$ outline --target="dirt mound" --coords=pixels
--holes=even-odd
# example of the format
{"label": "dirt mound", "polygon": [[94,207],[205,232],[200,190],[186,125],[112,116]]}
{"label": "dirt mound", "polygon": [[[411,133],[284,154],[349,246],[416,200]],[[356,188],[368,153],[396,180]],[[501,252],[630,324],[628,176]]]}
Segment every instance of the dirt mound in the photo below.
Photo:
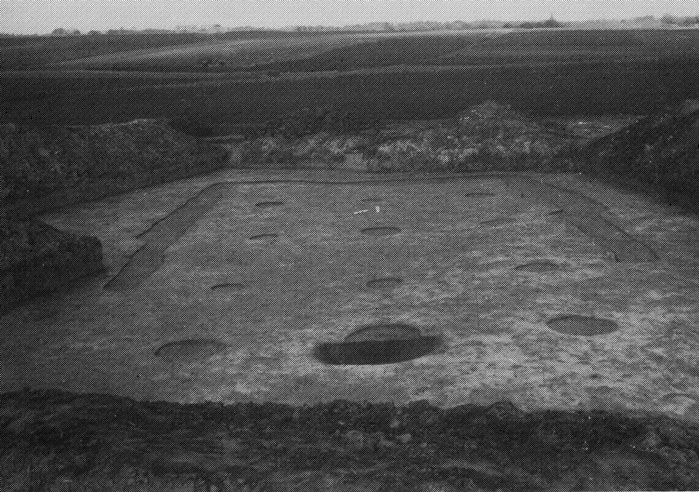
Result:
{"label": "dirt mound", "polygon": [[9,219],[4,212],[0,209],[0,313],[6,312],[23,301],[41,293],[54,290],[76,279],[96,272],[102,269],[102,253],[101,244],[98,239],[91,237],[80,237],[57,230],[39,221],[19,221]]}
{"label": "dirt mound", "polygon": [[588,144],[579,155],[578,160],[581,170],[605,176],[648,185],[673,200],[696,209],[696,197],[699,192],[699,101],[687,101],[680,106],[649,116],[622,130],[599,139]]}
{"label": "dirt mound", "polygon": [[151,120],[136,120],[129,123],[73,127],[51,127],[36,129],[8,124],[0,126],[0,197],[4,198],[3,206],[25,216],[44,210],[189,176],[213,170],[224,165],[227,153],[224,149],[176,131],[163,121]]}
{"label": "dirt mound", "polygon": [[102,252],[99,240],[61,232],[28,217],[42,211],[209,171],[225,164],[226,150],[175,131],[163,121],[139,120],[128,123],[73,127],[54,127],[35,129],[8,124],[0,125],[0,313],[37,294],[55,289],[74,279],[96,272],[102,268]]}
{"label": "dirt mound", "polygon": [[496,170],[542,170],[567,169],[568,161],[557,159],[558,155],[577,145],[584,139],[575,129],[590,122],[586,121],[564,124],[555,129],[492,101],[487,101],[463,112],[455,120],[397,123],[348,133],[337,130],[348,126],[323,124],[302,126],[305,130],[322,127],[322,131],[300,137],[292,132],[287,131],[247,141],[234,153],[233,165],[294,167],[301,166],[349,167],[378,172],[395,172],[414,171],[457,172]]}
{"label": "dirt mound", "polygon": [[524,413],[507,401],[484,407],[469,404],[444,410],[419,401],[404,407],[343,401],[300,407],[269,403],[237,405],[149,403],[107,395],[77,395],[54,391],[26,391],[0,395],[0,487],[4,490],[218,490],[222,491],[381,490],[682,490],[699,488],[699,427],[663,417],[633,416],[607,412],[571,412],[547,411]]}

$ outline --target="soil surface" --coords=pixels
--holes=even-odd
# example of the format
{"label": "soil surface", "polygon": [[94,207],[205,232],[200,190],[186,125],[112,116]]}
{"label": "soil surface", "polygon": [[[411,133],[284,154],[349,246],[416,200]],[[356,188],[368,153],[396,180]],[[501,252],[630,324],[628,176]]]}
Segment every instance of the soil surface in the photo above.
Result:
{"label": "soil surface", "polygon": [[[105,273],[70,290],[33,301],[0,317],[0,438],[0,490],[582,490],[699,488],[696,447],[699,416],[699,340],[692,329],[699,322],[696,217],[573,174],[493,174],[372,178],[346,172],[226,171],[68,208],[43,217],[49,224],[78,234],[97,236],[104,245]],[[387,237],[366,235],[363,228],[399,228]],[[283,202],[273,207],[259,207],[260,202]]]}
{"label": "soil surface", "polygon": [[311,406],[296,407],[271,403],[223,405],[205,404],[146,403],[108,395],[88,394],[79,395],[56,391],[26,391],[0,395],[0,486],[1,490],[70,491],[116,490],[125,491],[345,491],[616,490],[670,490],[699,488],[699,427],[667,418],[604,412],[571,412],[547,411],[524,413],[510,403],[500,402],[488,406],[464,405],[444,410],[419,401],[406,406],[339,401]]}
{"label": "soil surface", "polygon": [[[575,175],[491,174],[459,176],[373,178],[345,172],[244,172],[231,170],[65,209],[43,218],[61,229],[100,238],[107,272],[71,290],[34,301],[0,318],[3,337],[0,341],[0,392],[31,387],[114,394],[142,400],[180,402],[273,402],[300,405],[340,399],[405,404],[421,399],[441,407],[511,401],[526,411],[549,409],[640,410],[699,420],[699,372],[695,369],[699,343],[693,328],[698,323],[696,218]],[[416,328],[429,349],[413,340],[351,341],[346,337],[365,326],[399,324]],[[555,331],[548,322],[563,317],[589,317],[613,322],[619,329]],[[104,288],[130,271],[146,272],[121,289]],[[372,227],[397,227],[401,231],[389,236],[369,236],[360,231]],[[384,278],[403,279],[393,286],[372,287],[371,281]],[[384,364],[371,354],[382,351],[396,363]],[[559,268],[522,268],[542,260]],[[256,206],[263,201],[284,202],[270,209]],[[352,362],[363,350],[366,364]],[[611,228],[595,227],[602,221]]]}

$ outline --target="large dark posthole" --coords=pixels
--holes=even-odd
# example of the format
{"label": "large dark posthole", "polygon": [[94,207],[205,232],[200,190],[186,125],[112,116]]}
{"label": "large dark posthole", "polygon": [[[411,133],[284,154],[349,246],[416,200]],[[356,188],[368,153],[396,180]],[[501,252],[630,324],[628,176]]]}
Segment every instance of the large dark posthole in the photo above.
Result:
{"label": "large dark posthole", "polygon": [[552,329],[560,333],[571,335],[584,336],[591,336],[608,334],[618,330],[619,328],[618,324],[613,321],[589,316],[573,315],[565,315],[552,319],[546,323]]}
{"label": "large dark posthole", "polygon": [[324,363],[334,365],[374,365],[395,363],[415,359],[432,353],[443,343],[439,336],[424,336],[418,328],[403,324],[380,324],[360,328],[347,335],[343,342],[318,344],[313,352],[317,359]]}

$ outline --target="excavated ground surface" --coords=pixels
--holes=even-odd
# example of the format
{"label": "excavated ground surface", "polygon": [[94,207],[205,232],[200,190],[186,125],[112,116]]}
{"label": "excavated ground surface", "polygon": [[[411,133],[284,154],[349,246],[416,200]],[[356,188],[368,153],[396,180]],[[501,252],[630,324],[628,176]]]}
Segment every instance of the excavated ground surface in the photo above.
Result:
{"label": "excavated ground surface", "polygon": [[[573,175],[525,176],[504,175],[377,181],[360,174],[303,172],[262,175],[229,171],[77,206],[43,218],[59,228],[101,238],[108,272],[69,292],[42,298],[0,317],[1,392],[42,386],[77,392],[103,392],[146,400],[239,402],[248,400],[303,404],[339,398],[402,403],[424,399],[441,406],[509,400],[527,410],[546,408],[624,408],[654,411],[699,420],[697,308],[699,246],[694,241],[697,219]],[[385,365],[327,365],[314,357],[314,348],[323,343],[337,344],[363,326],[400,322],[417,328],[423,336],[443,340],[431,354],[406,363]],[[225,350],[185,363],[169,363],[155,353],[165,344],[202,338],[226,345]],[[556,332],[546,323],[566,315],[592,316],[617,323],[617,331],[594,336],[578,336]],[[372,227],[399,227],[393,235],[372,236],[361,232]],[[402,283],[377,289],[366,285],[375,279],[402,278]],[[553,262],[558,269],[521,267],[539,261]],[[282,201],[283,205],[267,208],[255,206],[262,201]],[[383,200],[368,205],[367,197]]]}
{"label": "excavated ground surface", "polygon": [[[348,427],[326,407],[226,406],[207,428],[211,406],[152,405],[109,396],[78,397],[53,393],[17,393],[3,396],[1,430],[12,434],[3,457],[16,480],[44,479],[61,468],[61,458],[88,447],[65,472],[85,480],[110,474],[139,491],[139,473],[146,474],[144,490],[189,490],[212,485],[244,490],[339,490],[347,483],[355,490],[395,490],[397,476],[411,487],[477,486],[483,488],[696,488],[695,423],[699,420],[698,309],[696,218],[575,175],[494,175],[375,179],[359,174],[302,171],[269,173],[226,171],[66,209],[43,218],[58,228],[101,238],[108,272],[68,292],[39,299],[0,317],[0,393],[32,387],[175,402],[271,402],[301,406],[336,399],[403,404],[423,400],[440,409],[470,404],[468,423],[449,420],[449,411],[430,407],[445,424],[427,438],[429,427],[417,426],[399,434],[372,413],[383,407],[348,404],[357,427]],[[328,426],[305,438],[282,429],[283,414],[321,413]],[[120,475],[119,457],[144,448],[162,450],[127,479]],[[373,325],[411,327],[396,339],[354,340],[350,335]],[[482,425],[489,436],[453,444],[463,450],[476,445],[476,454],[451,453],[447,437]],[[484,409],[505,400],[532,414],[508,410],[502,435]],[[337,355],[372,354],[371,342],[378,352],[402,362],[337,360]],[[190,472],[187,484],[170,486],[147,478],[168,476],[176,467],[175,482]],[[570,461],[554,459],[544,450],[550,442],[559,442]],[[368,441],[373,452],[406,450],[395,459],[358,452]],[[252,408],[248,423],[222,424],[244,408]],[[393,235],[369,236],[361,230],[379,227],[399,228]],[[582,446],[584,458],[576,459],[574,434],[598,444]],[[403,360],[416,339],[435,343],[413,353],[415,359]],[[634,432],[608,430],[605,418],[635,428]],[[679,431],[651,431],[652,422],[671,422]],[[630,411],[680,418],[683,424],[658,417],[628,417]],[[232,443],[220,429],[248,431]],[[375,288],[370,282],[388,277],[402,280]],[[320,347],[330,347],[335,360],[323,362]],[[231,459],[230,448],[259,462]],[[362,462],[345,461],[347,445]],[[408,462],[426,473],[412,476]],[[566,479],[558,466],[569,466],[572,474]],[[366,475],[382,479],[362,485]],[[262,202],[283,202],[271,207],[256,206]],[[627,476],[616,482],[598,477]],[[546,413],[553,409],[582,413]]]}

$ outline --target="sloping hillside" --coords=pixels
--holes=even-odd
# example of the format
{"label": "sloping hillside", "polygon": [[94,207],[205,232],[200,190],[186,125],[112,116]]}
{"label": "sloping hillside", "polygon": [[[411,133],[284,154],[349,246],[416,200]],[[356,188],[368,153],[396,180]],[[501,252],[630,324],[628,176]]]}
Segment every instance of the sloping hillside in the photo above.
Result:
{"label": "sloping hillside", "polygon": [[696,210],[699,193],[699,101],[689,100],[680,106],[649,116],[622,130],[599,139],[587,145],[579,155],[581,170],[602,176],[642,185],[662,194],[667,198]]}

